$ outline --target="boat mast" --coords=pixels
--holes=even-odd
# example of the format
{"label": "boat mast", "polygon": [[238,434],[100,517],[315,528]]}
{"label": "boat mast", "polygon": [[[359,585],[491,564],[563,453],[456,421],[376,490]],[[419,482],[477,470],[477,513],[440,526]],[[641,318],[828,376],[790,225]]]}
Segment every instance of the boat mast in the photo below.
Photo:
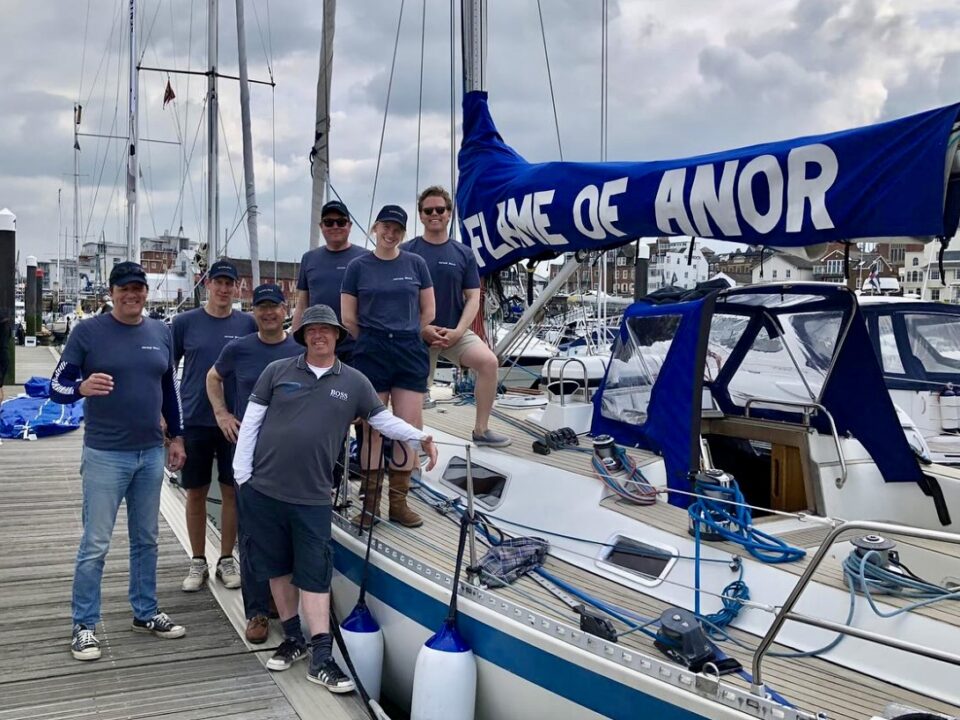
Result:
{"label": "boat mast", "polygon": [[76,102],[74,109],[74,176],[73,199],[74,209],[73,213],[74,239],[74,275],[76,307],[80,309],[79,239],[80,233],[79,177],[80,148],[78,136],[82,113],[82,106]]}
{"label": "boat mast", "polygon": [[324,4],[321,40],[320,66],[318,76],[315,121],[315,141],[311,152],[312,194],[310,230],[310,249],[318,248],[320,242],[320,224],[322,207],[327,198],[329,167],[330,98],[332,77],[333,49],[336,8],[336,0],[325,0]]}
{"label": "boat mast", "polygon": [[218,134],[217,130],[218,112],[217,77],[218,47],[218,0],[208,0],[208,81],[207,104],[207,265],[208,269],[220,256],[219,239],[219,194],[218,171]]}
{"label": "boat mast", "polygon": [[136,263],[140,263],[140,242],[138,233],[136,200],[137,196],[138,164],[137,150],[138,134],[138,82],[136,32],[136,0],[129,0],[129,68],[128,127],[127,186],[127,223],[126,227],[127,259]]}
{"label": "boat mast", "polygon": [[247,219],[253,287],[257,287],[260,283],[259,248],[257,224],[258,209],[256,199],[250,112],[250,104],[244,19],[244,0],[236,0],[236,15],[238,42],[238,55],[244,172],[247,210]]}

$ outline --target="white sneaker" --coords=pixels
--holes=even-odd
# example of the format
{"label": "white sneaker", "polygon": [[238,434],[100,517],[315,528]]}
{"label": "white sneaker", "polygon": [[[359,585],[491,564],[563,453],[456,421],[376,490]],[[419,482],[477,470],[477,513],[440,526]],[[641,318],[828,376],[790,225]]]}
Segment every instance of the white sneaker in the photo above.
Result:
{"label": "white sneaker", "polygon": [[187,576],[182,583],[181,589],[185,592],[195,592],[201,589],[209,576],[208,566],[205,558],[192,558]]}
{"label": "white sneaker", "polygon": [[241,576],[234,557],[224,557],[218,561],[215,573],[217,578],[225,588],[232,589],[237,589],[241,587]]}

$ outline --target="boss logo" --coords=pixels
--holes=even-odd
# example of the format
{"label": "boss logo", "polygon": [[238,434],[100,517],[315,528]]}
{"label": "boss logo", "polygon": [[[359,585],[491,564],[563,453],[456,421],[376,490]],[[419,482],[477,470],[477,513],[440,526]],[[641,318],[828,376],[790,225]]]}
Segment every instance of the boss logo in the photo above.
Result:
{"label": "boss logo", "polygon": [[344,401],[348,400],[348,393],[335,389],[331,389],[330,396],[336,399]]}

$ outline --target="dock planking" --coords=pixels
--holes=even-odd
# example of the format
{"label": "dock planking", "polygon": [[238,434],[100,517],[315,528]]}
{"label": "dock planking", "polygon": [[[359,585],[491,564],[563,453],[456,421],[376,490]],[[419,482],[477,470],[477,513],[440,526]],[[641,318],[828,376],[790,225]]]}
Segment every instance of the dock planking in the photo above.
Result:
{"label": "dock planking", "polygon": [[[188,630],[184,639],[164,640],[130,631],[132,616],[127,596],[128,548],[125,508],[121,506],[104,571],[102,589],[101,660],[79,663],[70,656],[71,592],[74,561],[82,527],[79,467],[83,430],[37,441],[5,440],[0,448],[0,615],[5,621],[0,640],[0,720],[91,718],[181,718],[188,720],[235,718],[246,720],[301,718],[365,718],[357,698],[336,698],[305,681],[305,666],[276,677],[261,665],[278,638],[273,632],[261,660],[247,645],[210,590],[187,594],[179,590],[188,556],[166,518],[161,514],[157,582],[159,606]],[[50,376],[56,357],[48,348],[17,348],[17,382],[34,375]],[[6,398],[14,397],[23,388],[7,386]]]}

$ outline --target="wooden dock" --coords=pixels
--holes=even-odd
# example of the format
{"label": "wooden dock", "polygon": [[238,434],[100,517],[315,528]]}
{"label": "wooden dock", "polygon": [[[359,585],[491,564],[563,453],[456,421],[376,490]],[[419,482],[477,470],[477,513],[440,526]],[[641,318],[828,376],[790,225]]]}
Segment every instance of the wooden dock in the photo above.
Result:
{"label": "wooden dock", "polygon": [[[131,610],[127,599],[128,551],[125,510],[122,506],[103,575],[102,625],[98,632],[103,655],[97,662],[78,662],[69,653],[71,626],[70,600],[74,562],[81,531],[81,493],[79,466],[83,430],[35,441],[4,440],[0,448],[0,617],[4,618],[0,647],[0,720],[91,718],[110,720],[116,718],[233,718],[247,720],[299,718],[357,719],[367,717],[357,696],[337,697],[305,680],[306,665],[275,675],[262,666],[280,640],[278,629],[273,627],[266,651],[255,652],[242,638],[243,617],[239,591],[228,591],[219,586],[196,593],[184,594],[179,586],[187,568],[188,555],[179,539],[185,528],[180,494],[168,486],[163,489],[157,584],[160,607],[188,630],[185,638],[165,640],[130,632]],[[56,359],[50,348],[17,348],[17,381],[21,383],[32,375],[50,376]],[[16,396],[22,387],[6,387],[6,399]]]}

